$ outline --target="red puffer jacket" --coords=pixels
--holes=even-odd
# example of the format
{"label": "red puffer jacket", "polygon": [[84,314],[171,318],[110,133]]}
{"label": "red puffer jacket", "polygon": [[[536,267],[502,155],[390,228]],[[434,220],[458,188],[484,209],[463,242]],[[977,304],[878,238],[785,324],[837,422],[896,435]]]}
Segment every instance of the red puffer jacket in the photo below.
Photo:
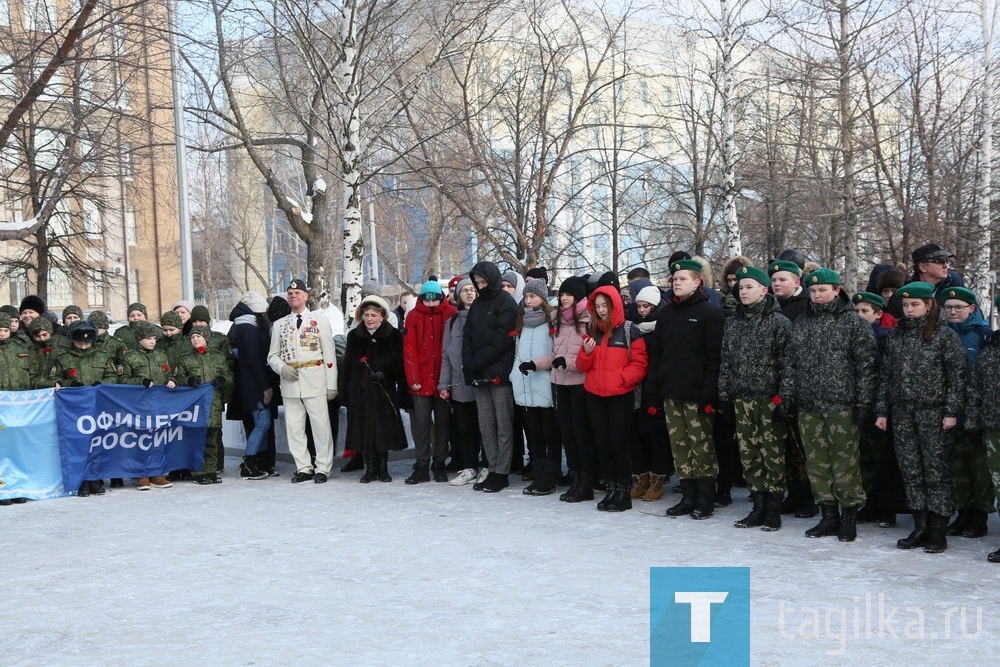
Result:
{"label": "red puffer jacket", "polygon": [[408,388],[418,383],[422,387],[415,391],[411,389],[410,394],[429,397],[436,395],[440,377],[445,326],[449,318],[456,314],[457,309],[449,303],[445,302],[431,308],[418,299],[415,307],[407,316],[405,322],[403,347],[405,376]]}
{"label": "red puffer jacket", "polygon": [[[589,393],[606,397],[621,395],[633,391],[641,382],[647,373],[648,357],[645,343],[637,326],[625,320],[623,304],[619,292],[612,286],[605,286],[597,289],[588,301],[588,308],[594,321],[598,321],[594,305],[598,295],[606,295],[611,300],[611,335],[602,328],[596,336],[597,345],[592,354],[587,354],[585,347],[581,347],[576,360],[577,369],[586,373],[584,387]],[[631,348],[626,336],[625,327],[630,327]]]}

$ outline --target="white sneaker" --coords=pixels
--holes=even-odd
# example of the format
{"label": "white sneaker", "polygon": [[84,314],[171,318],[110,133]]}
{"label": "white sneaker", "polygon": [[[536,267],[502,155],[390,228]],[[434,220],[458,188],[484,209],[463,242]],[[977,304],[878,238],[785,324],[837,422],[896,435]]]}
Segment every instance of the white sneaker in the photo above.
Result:
{"label": "white sneaker", "polygon": [[484,467],[479,472],[478,476],[474,482],[480,484],[484,482],[487,478],[489,474],[488,468]]}
{"label": "white sneaker", "polygon": [[479,478],[475,469],[470,468],[462,470],[458,473],[457,477],[451,480],[450,484],[454,486],[460,486],[468,484],[475,481]]}

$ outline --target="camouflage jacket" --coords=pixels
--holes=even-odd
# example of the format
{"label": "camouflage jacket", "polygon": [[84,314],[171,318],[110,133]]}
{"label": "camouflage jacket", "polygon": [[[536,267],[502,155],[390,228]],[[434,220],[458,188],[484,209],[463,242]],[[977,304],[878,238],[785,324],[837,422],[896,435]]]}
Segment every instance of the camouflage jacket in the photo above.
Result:
{"label": "camouflage jacket", "polygon": [[788,372],[784,376],[780,394],[783,398],[792,400],[802,411],[824,413],[853,411],[857,409],[868,411],[874,403],[877,386],[876,363],[876,345],[871,326],[859,317],[845,292],[841,290],[834,302],[819,305],[808,302],[806,313],[792,322],[788,355]]}
{"label": "camouflage jacket", "polygon": [[1000,335],[993,335],[988,344],[980,351],[969,383],[966,410],[966,429],[1000,430]]}
{"label": "camouflage jacket", "polygon": [[100,335],[94,345],[95,348],[106,353],[111,359],[113,364],[120,370],[126,348],[125,343],[120,339],[105,333]]}
{"label": "camouflage jacket", "polygon": [[202,382],[210,382],[217,377],[222,377],[225,381],[224,385],[214,390],[209,424],[210,428],[220,428],[222,424],[222,411],[223,403],[227,402],[233,391],[233,374],[231,366],[222,353],[211,348],[203,354],[195,351],[183,357],[176,374],[179,384],[186,385],[191,378],[201,378]]}
{"label": "camouflage jacket", "polygon": [[965,350],[958,336],[943,320],[938,322],[930,342],[923,341],[922,330],[929,316],[901,319],[890,335],[886,348],[886,356],[881,367],[876,415],[888,417],[890,405],[903,405],[911,407],[943,407],[945,416],[958,418],[963,411],[968,374]]}
{"label": "camouflage jacket", "polygon": [[13,337],[0,342],[0,391],[21,391],[31,389],[32,385],[33,355],[30,346],[17,337]]}
{"label": "camouflage jacket", "polygon": [[64,387],[73,386],[74,381],[86,386],[102,383],[116,384],[118,380],[117,372],[108,354],[92,346],[85,350],[73,346],[57,355],[50,376],[42,381],[41,385],[51,387],[58,383]]}
{"label": "camouflage jacket", "polygon": [[126,352],[123,357],[121,383],[124,384],[141,385],[147,378],[157,385],[164,385],[171,380],[178,382],[173,367],[170,363],[167,353],[157,347],[152,350],[148,350],[141,348]]}
{"label": "camouflage jacket", "polygon": [[781,312],[780,306],[771,294],[767,294],[762,302],[749,307],[739,304],[733,317],[727,318],[723,342],[719,381],[719,396],[721,401],[730,401],[737,398],[770,398],[778,394],[783,374],[786,368],[786,357],[791,323]]}

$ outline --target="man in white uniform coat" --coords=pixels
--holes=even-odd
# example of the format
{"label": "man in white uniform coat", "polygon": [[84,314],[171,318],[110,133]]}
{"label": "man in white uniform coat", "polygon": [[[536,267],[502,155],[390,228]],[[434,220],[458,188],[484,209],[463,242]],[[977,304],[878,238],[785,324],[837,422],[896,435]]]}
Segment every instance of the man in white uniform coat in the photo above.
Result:
{"label": "man in white uniform coat", "polygon": [[[274,322],[267,361],[271,369],[280,376],[280,386],[284,405],[287,442],[296,466],[296,472],[291,481],[297,483],[311,479],[316,483],[326,482],[332,468],[334,451],[327,402],[337,397],[337,369],[335,348],[328,318],[310,312],[306,305],[309,290],[304,280],[296,279],[291,281],[286,297],[292,313]],[[311,425],[316,452],[314,469],[307,446],[305,430],[307,414]]]}

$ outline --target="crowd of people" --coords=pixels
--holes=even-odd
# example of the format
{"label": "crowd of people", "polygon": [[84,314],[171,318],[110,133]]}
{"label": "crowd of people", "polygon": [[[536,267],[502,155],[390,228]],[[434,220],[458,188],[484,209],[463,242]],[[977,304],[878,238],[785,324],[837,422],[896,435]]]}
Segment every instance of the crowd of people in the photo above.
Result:
{"label": "crowd of people", "polygon": [[[810,263],[795,249],[759,265],[742,256],[726,261],[717,290],[707,261],[678,251],[669,261],[669,284],[656,287],[644,268],[630,270],[623,286],[614,272],[568,277],[553,290],[543,266],[521,275],[484,260],[446,285],[433,276],[416,291],[403,293],[395,310],[369,282],[344,335],[335,335],[326,316],[310,309],[310,287],[293,279],[284,298],[247,293],[233,308],[228,336],[212,331],[207,308],[182,301],[152,324],[142,303],[128,306],[128,324],[109,336],[107,315],[68,306],[59,323],[35,295],[0,309],[0,390],[120,383],[171,386],[213,384],[214,397],[202,469],[138,479],[138,489],[166,488],[181,478],[208,485],[222,481],[222,416],[243,421],[247,442],[239,476],[250,481],[275,476],[274,418],[283,404],[286,436],[295,467],[291,482],[325,483],[333,470],[340,407],[347,407],[345,473],[361,471],[361,483],[391,482],[388,453],[408,447],[402,412],[408,412],[416,457],[405,484],[439,482],[493,494],[508,488],[511,473],[529,482],[522,492],[531,496],[558,495],[565,503],[596,502],[599,511],[618,512],[679,492],[666,515],[702,520],[731,503],[733,486],[746,487],[753,505],[735,527],[779,531],[783,515],[820,518],[805,536],[855,541],[859,521],[892,528],[899,513],[912,513],[915,528],[896,546],[939,554],[947,548],[947,536],[984,537],[1000,477],[1000,336],[993,337],[978,298],[951,269],[953,255],[938,244],[926,244],[912,252],[912,275],[891,264],[875,266],[866,289],[850,294],[836,271]],[[104,494],[103,480],[86,480],[78,495]],[[1000,549],[987,558],[1000,563]]]}

